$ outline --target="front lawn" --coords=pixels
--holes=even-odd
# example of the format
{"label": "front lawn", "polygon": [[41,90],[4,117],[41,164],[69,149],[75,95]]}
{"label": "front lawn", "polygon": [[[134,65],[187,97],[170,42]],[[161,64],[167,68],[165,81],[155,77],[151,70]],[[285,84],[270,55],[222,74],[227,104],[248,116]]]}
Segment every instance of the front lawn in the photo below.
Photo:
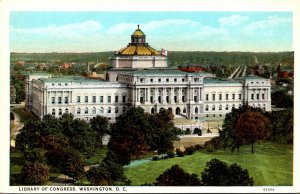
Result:
{"label": "front lawn", "polygon": [[201,178],[201,173],[204,169],[207,162],[213,158],[217,158],[230,164],[235,162],[243,168],[247,168],[249,172],[250,176],[252,176],[254,180],[254,185],[259,186],[289,186],[293,184],[293,149],[292,145],[279,144],[271,142],[267,142],[265,143],[255,144],[255,153],[251,154],[251,145],[242,146],[239,153],[237,152],[231,153],[230,149],[210,153],[203,151],[197,152],[190,156],[180,157],[176,157],[172,159],[166,159],[144,163],[143,164],[125,168],[125,175],[132,181],[132,185],[140,185],[146,183],[153,183],[158,176],[173,165],[177,164],[182,167],[186,172],[198,174],[198,177]]}

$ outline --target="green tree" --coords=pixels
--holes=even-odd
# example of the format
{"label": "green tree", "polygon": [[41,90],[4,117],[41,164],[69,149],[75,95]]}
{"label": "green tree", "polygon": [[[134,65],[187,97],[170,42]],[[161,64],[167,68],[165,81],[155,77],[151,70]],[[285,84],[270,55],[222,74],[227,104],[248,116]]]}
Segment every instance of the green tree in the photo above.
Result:
{"label": "green tree", "polygon": [[270,137],[271,133],[271,127],[269,119],[261,113],[248,111],[240,115],[237,121],[235,129],[235,133],[240,142],[244,144],[246,144],[251,143],[252,147],[251,148],[253,154],[254,152],[254,144],[256,141],[266,139]]}
{"label": "green tree", "polygon": [[81,155],[81,154],[74,150],[70,150],[66,149],[65,148],[61,163],[60,168],[61,168],[61,172],[73,178],[73,180],[79,180],[85,176],[84,165],[84,161],[82,156]]}
{"label": "green tree", "polygon": [[31,150],[26,150],[24,153],[24,158],[28,161],[33,163],[37,162],[39,163],[43,163],[45,160],[45,155],[46,151],[43,149],[39,148],[35,148]]}
{"label": "green tree", "polygon": [[95,142],[99,142],[100,145],[98,146],[103,147],[103,141],[102,143],[103,137],[106,133],[108,133],[109,126],[109,122],[107,118],[98,115],[90,121],[91,126],[92,130],[94,130],[96,132],[97,136],[97,141]]}
{"label": "green tree", "polygon": [[224,162],[217,159],[213,159],[208,162],[207,163],[205,168],[201,175],[202,180],[201,181],[202,185],[207,186],[252,186],[254,183],[253,178],[249,176],[248,170],[247,169],[243,169],[235,163],[229,166]]}
{"label": "green tree", "polygon": [[39,185],[44,183],[47,182],[47,181],[49,177],[49,167],[46,165],[39,163],[28,163],[23,166],[22,171],[20,175],[20,181],[22,184],[31,185]]}
{"label": "green tree", "polygon": [[156,186],[199,186],[200,184],[200,180],[199,180],[197,175],[193,173],[193,174],[186,173],[182,168],[177,165],[173,165],[170,169],[168,169],[157,178],[156,177],[156,182],[153,184]]}

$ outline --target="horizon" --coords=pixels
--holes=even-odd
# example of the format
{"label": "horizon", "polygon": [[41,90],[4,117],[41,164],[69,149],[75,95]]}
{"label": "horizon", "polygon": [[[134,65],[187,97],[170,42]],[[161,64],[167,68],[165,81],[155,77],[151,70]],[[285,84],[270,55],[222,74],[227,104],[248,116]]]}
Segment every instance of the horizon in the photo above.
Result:
{"label": "horizon", "polygon": [[146,34],[146,41],[149,45],[157,50],[164,49],[169,51],[212,52],[293,52],[292,22],[293,18],[292,12],[48,12],[27,12],[14,11],[10,13],[10,51],[17,53],[81,53],[118,51],[129,43],[131,34],[137,29],[137,25],[140,25],[140,29]]}

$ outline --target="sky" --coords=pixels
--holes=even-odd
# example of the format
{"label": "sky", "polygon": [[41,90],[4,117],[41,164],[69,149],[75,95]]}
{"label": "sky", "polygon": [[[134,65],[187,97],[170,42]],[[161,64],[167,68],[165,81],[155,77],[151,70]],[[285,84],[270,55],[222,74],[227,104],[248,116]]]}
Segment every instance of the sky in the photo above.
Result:
{"label": "sky", "polygon": [[162,48],[171,51],[237,51],[270,52],[293,51],[293,17],[292,12],[169,12],[77,12],[56,12],[12,11],[10,14],[9,24],[10,36],[10,52],[91,52],[116,51],[126,46],[130,41],[130,36],[137,28],[138,23],[141,29],[146,35],[146,41],[154,48],[158,50]]}

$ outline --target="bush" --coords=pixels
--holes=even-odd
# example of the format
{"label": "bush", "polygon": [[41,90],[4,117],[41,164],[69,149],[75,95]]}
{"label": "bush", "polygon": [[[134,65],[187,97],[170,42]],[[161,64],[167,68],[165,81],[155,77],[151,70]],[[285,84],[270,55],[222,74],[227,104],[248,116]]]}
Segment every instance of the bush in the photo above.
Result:
{"label": "bush", "polygon": [[209,141],[205,142],[204,147],[205,147],[207,151],[210,150],[209,152],[213,152],[211,151],[216,150],[225,149],[225,143],[222,138],[219,137],[215,137],[213,138]]}
{"label": "bush", "polygon": [[154,161],[156,161],[160,158],[157,156],[158,155],[152,157],[153,162]]}
{"label": "bush", "polygon": [[197,143],[194,147],[195,151],[200,150],[204,148],[202,145],[198,144]]}
{"label": "bush", "polygon": [[22,169],[22,171],[20,175],[20,182],[27,185],[39,185],[44,183],[48,180],[49,176],[49,167],[46,165],[39,163],[29,163],[25,165],[24,165]]}
{"label": "bush", "polygon": [[43,163],[45,159],[45,150],[44,150],[40,148],[34,148],[36,149],[29,150],[24,152],[24,158],[28,161],[33,163],[34,162],[38,162]]}
{"label": "bush", "polygon": [[190,146],[185,148],[184,154],[188,155],[192,155],[194,152],[195,151],[194,146]]}
{"label": "bush", "polygon": [[212,144],[211,143],[207,143],[205,146],[206,151],[209,152],[213,152],[214,150],[214,148]]}
{"label": "bush", "polygon": [[169,158],[174,158],[175,156],[174,152],[173,151],[169,151],[168,150],[167,155]]}
{"label": "bush", "polygon": [[191,133],[191,132],[190,128],[187,128],[185,132],[186,135],[190,135]]}
{"label": "bush", "polygon": [[179,157],[184,157],[184,152],[177,148],[176,151],[176,155]]}

